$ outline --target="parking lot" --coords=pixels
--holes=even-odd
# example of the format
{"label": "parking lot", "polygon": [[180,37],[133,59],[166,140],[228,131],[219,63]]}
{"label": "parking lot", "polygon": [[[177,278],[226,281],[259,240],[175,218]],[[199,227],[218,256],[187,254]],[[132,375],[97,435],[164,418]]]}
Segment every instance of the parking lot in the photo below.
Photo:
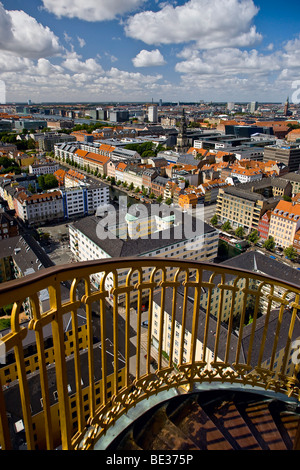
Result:
{"label": "parking lot", "polygon": [[46,237],[42,245],[44,249],[52,261],[57,265],[68,264],[74,261],[73,256],[69,247],[69,231],[68,224],[64,223],[60,223],[62,224],[49,225],[39,228],[39,233],[44,235]]}

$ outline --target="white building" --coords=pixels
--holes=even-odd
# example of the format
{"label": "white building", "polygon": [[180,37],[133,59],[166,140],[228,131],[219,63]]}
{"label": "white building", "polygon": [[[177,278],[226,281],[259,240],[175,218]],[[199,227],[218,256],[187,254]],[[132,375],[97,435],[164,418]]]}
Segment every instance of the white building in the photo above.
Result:
{"label": "white building", "polygon": [[232,170],[231,175],[232,177],[236,177],[240,182],[241,183],[246,183],[258,181],[262,180],[262,175],[261,171],[256,169],[250,168],[236,168]]}
{"label": "white building", "polygon": [[59,164],[55,162],[44,162],[42,163],[36,163],[32,165],[29,165],[29,173],[32,174],[37,175],[54,174],[59,168]]}
{"label": "white building", "polygon": [[148,107],[148,118],[149,122],[158,122],[158,110],[157,105],[153,105]]}
{"label": "white building", "polygon": [[39,194],[28,195],[24,192],[22,192],[15,198],[16,204],[16,213],[20,219],[29,224],[40,224],[59,219],[63,219],[64,215],[63,199],[61,191],[50,191],[45,193]]}
{"label": "white building", "polygon": [[64,206],[64,217],[68,219],[73,217],[90,215],[95,213],[99,207],[105,205],[109,204],[110,197],[109,194],[109,187],[105,185],[100,185],[102,186],[65,188],[66,189],[62,190]]}

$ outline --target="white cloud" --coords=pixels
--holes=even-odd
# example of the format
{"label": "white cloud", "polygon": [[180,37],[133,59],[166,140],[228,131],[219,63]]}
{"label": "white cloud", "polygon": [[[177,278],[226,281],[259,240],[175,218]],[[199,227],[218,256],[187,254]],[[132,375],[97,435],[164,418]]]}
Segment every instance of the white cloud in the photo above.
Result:
{"label": "white cloud", "polygon": [[166,63],[163,56],[159,50],[157,49],[156,49],[151,51],[143,50],[140,51],[135,58],[132,59],[133,65],[136,67],[163,66]]}
{"label": "white cloud", "polygon": [[148,44],[177,44],[187,42],[196,41],[199,48],[210,49],[226,46],[231,47],[243,47],[251,45],[261,40],[262,36],[256,31],[256,27],[251,24],[259,9],[254,5],[253,0],[190,0],[183,5],[174,7],[170,5],[164,5],[162,9],[156,12],[146,11],[138,13],[128,19],[125,28],[127,36],[140,40]]}
{"label": "white cloud", "polygon": [[199,74],[234,75],[241,74],[245,75],[250,74],[266,74],[281,70],[281,59],[280,55],[275,53],[267,55],[259,54],[257,50],[245,51],[234,48],[225,48],[216,50],[213,55],[208,51],[201,53],[195,50],[191,51],[187,49],[181,52],[180,56],[187,59],[176,64],[175,71],[190,74]]}
{"label": "white cloud", "polygon": [[77,39],[81,48],[82,48],[86,45],[86,41],[84,39],[77,36]]}
{"label": "white cloud", "polygon": [[37,58],[53,56],[60,54],[63,50],[59,43],[58,39],[55,35],[49,28],[42,25],[33,18],[23,11],[19,11],[15,10],[11,11],[5,10],[2,3],[0,3],[0,50],[12,53],[12,54],[29,58]]}
{"label": "white cloud", "polygon": [[115,19],[119,15],[135,10],[143,4],[146,0],[85,0],[84,2],[81,0],[42,0],[45,9],[59,17],[78,18],[82,20],[93,22],[96,21],[102,21]]}
{"label": "white cloud", "polygon": [[101,65],[93,58],[86,59],[85,61],[81,61],[81,56],[78,55],[74,52],[70,52],[64,61],[61,65],[71,71],[75,73],[88,72],[92,74],[96,74],[103,73],[103,69]]}
{"label": "white cloud", "polygon": [[33,66],[33,61],[27,58],[16,57],[11,55],[10,53],[0,51],[0,64],[1,76],[4,72],[21,71],[25,70]]}

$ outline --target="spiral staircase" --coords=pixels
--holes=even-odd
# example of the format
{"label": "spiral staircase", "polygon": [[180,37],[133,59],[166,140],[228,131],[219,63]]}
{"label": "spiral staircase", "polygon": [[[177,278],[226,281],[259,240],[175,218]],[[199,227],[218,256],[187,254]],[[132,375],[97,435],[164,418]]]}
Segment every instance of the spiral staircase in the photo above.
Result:
{"label": "spiral staircase", "polygon": [[193,394],[181,395],[157,406],[147,412],[136,421],[108,446],[107,451],[131,451],[135,450],[162,451],[235,450],[292,450],[294,446],[297,430],[300,420],[300,409],[298,405],[281,401],[255,393],[243,392],[229,392],[211,391]]}

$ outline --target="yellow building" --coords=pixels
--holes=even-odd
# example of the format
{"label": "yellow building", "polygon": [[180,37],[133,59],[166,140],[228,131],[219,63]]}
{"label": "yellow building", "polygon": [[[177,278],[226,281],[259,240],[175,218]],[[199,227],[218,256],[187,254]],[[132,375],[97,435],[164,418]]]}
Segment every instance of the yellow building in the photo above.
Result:
{"label": "yellow building", "polygon": [[269,230],[269,236],[272,236],[274,238],[276,245],[285,248],[292,246],[294,241],[295,235],[297,231],[300,227],[300,205],[285,201],[280,201],[271,214]]}
{"label": "yellow building", "polygon": [[236,228],[242,226],[250,232],[252,230],[258,229],[259,220],[266,211],[275,207],[277,201],[273,198],[268,199],[261,195],[235,187],[229,187],[225,189],[220,188],[217,200],[216,215],[217,213],[218,218],[222,223],[228,221],[230,222],[233,228]]}

